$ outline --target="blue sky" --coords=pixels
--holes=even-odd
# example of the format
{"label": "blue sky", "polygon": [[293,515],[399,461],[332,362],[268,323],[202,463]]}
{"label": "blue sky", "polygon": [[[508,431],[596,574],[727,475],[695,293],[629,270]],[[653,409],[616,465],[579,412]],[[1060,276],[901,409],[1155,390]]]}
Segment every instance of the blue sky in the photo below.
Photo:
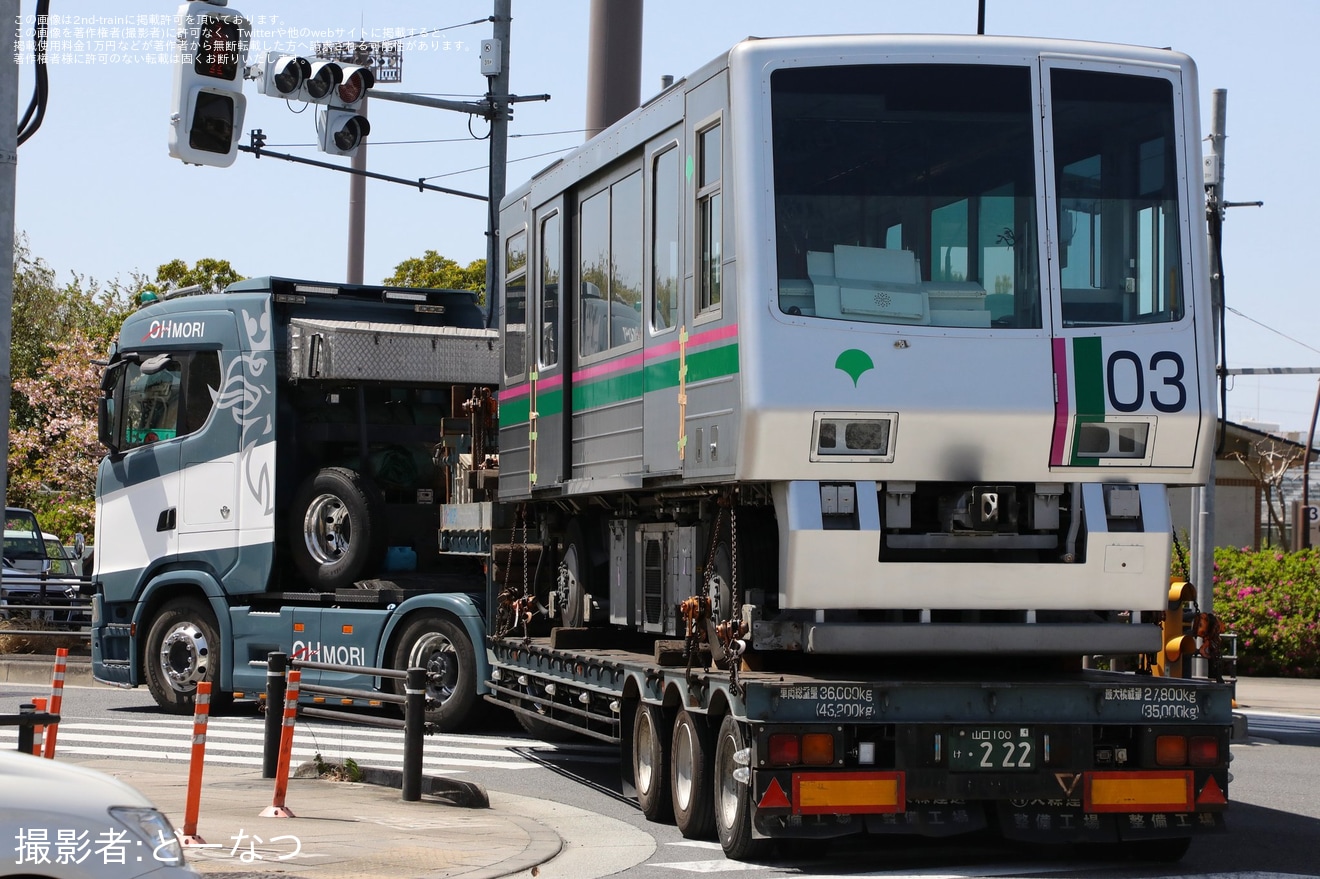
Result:
{"label": "blue sky", "polygon": [[[227,169],[188,167],[166,154],[172,71],[150,58],[174,31],[161,21],[178,7],[168,0],[128,0],[114,4],[53,0],[51,14],[72,16],[50,69],[50,102],[42,129],[19,150],[17,228],[28,235],[32,250],[67,280],[71,272],[104,280],[145,273],[172,259],[225,258],[240,272],[332,280],[344,278],[349,175],[243,154]],[[1312,60],[1320,6],[1310,0],[1091,0],[988,0],[987,33],[1088,39],[1173,47],[1196,58],[1200,71],[1203,128],[1208,128],[1211,89],[1228,90],[1227,195],[1231,201],[1265,201],[1265,207],[1230,210],[1225,232],[1227,303],[1227,346],[1230,367],[1320,366],[1320,271],[1313,267],[1320,187],[1311,158],[1320,134],[1310,99],[1320,81]],[[642,96],[658,91],[661,74],[685,75],[745,36],[878,32],[975,33],[977,0],[720,0],[648,0],[644,9]],[[491,15],[492,0],[369,2],[362,0],[231,0],[253,22],[257,45],[308,54],[319,39],[378,39],[448,28],[404,41],[403,83],[394,89],[464,98],[484,93],[477,45],[492,33],[490,23],[456,27]],[[589,0],[513,0],[510,74],[515,94],[552,94],[550,102],[518,104],[511,126],[509,184],[516,185],[583,138]],[[485,192],[487,154],[484,120],[377,100],[371,104],[370,169],[471,192]],[[378,181],[368,183],[365,281],[380,282],[402,260],[432,248],[463,263],[485,256],[483,204]],[[1303,431],[1309,423],[1318,377],[1237,377],[1230,392],[1227,415],[1234,420],[1256,419]],[[262,95],[248,83],[246,129],[261,128],[269,148],[316,158],[313,112],[297,114],[285,102]],[[21,73],[20,102],[25,107],[33,78],[29,65]],[[22,0],[23,16],[34,13],[35,1]]]}

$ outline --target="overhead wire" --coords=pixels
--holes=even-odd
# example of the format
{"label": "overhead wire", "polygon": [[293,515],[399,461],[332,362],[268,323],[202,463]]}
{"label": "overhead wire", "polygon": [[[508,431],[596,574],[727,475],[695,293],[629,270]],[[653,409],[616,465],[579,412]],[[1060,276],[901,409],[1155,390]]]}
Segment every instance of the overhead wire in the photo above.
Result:
{"label": "overhead wire", "polygon": [[1320,349],[1291,336],[1247,315],[1235,308],[1225,306],[1226,310],[1252,323],[1289,341],[1299,345],[1313,352],[1320,354]]}

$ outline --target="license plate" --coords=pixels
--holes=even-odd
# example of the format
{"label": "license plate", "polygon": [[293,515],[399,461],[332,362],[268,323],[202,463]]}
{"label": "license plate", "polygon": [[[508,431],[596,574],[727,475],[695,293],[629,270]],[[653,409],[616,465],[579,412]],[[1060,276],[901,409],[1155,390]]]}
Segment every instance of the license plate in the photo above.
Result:
{"label": "license plate", "polygon": [[989,771],[1034,770],[1039,763],[1035,739],[1029,727],[978,727],[955,729],[951,737],[949,759],[950,769],[956,771]]}

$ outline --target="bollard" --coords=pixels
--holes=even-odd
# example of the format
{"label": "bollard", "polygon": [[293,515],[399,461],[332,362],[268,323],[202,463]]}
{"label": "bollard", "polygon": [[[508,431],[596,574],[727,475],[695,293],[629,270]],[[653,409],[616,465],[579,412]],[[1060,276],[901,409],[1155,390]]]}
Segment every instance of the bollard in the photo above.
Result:
{"label": "bollard", "polygon": [[197,826],[205,750],[206,729],[209,716],[209,701],[212,685],[210,681],[198,682],[195,700],[195,715],[184,823],[181,833],[181,841],[184,846],[205,845],[204,841],[197,833]]}
{"label": "bollard", "polygon": [[[52,692],[50,700],[50,713],[58,716],[62,707],[62,694],[67,664],[68,648],[57,648],[52,681]],[[58,724],[52,724],[46,732],[44,747],[44,757],[48,759],[54,759]]]}
{"label": "bollard", "polygon": [[[31,750],[32,754],[39,757],[42,756],[43,746],[44,725],[40,724],[33,724],[33,742]],[[32,700],[35,707],[35,713],[42,714],[46,714],[46,699],[42,697],[36,697]]]}
{"label": "bollard", "polygon": [[300,670],[295,669],[288,672],[288,682],[283,715],[283,732],[275,781],[275,789],[272,805],[261,812],[260,817],[296,817],[285,805],[294,733],[294,727],[299,696]]}
{"label": "bollard", "polygon": [[[17,751],[24,753],[32,753],[34,737],[32,725],[28,723],[21,723],[18,728]],[[36,706],[31,703],[23,703],[19,709],[20,715],[31,715],[36,713]]]}
{"label": "bollard", "polygon": [[421,668],[410,668],[407,672],[405,689],[404,728],[404,746],[402,776],[402,800],[410,802],[420,801],[421,796],[421,784],[427,672]]}
{"label": "bollard", "polygon": [[272,652],[268,654],[263,753],[263,778],[275,778],[277,773],[283,716],[282,707],[285,701],[286,683],[287,655],[281,652]]}

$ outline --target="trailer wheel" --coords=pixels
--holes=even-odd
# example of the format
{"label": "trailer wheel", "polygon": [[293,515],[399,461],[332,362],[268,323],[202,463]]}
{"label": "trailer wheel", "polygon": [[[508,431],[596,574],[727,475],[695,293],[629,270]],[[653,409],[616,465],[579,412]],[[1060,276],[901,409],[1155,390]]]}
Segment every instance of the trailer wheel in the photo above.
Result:
{"label": "trailer wheel", "polygon": [[[428,673],[426,692],[427,707],[425,720],[441,732],[453,732],[474,720],[478,708],[475,652],[466,632],[460,624],[440,614],[425,614],[411,618],[404,626],[395,643],[392,666],[399,671],[419,666]],[[395,679],[394,692],[404,695],[406,681]]]}
{"label": "trailer wheel", "polygon": [[546,711],[543,704],[535,701],[523,699],[515,702],[519,706],[536,712],[538,716],[534,717],[520,712],[514,712],[516,718],[521,727],[530,735],[545,742],[551,743],[573,741],[579,738],[575,733],[562,727],[557,726],[543,719],[540,715],[544,715]]}
{"label": "trailer wheel", "polygon": [[322,469],[305,480],[294,496],[289,537],[294,562],[303,577],[319,590],[331,591],[351,585],[379,562],[384,542],[380,495],[371,480],[351,469],[332,467]]}
{"label": "trailer wheel", "polygon": [[675,720],[672,737],[670,782],[674,815],[677,826],[684,837],[690,839],[709,839],[714,829],[713,806],[714,795],[713,778],[713,759],[706,719],[681,708]]}
{"label": "trailer wheel", "polygon": [[724,716],[718,733],[715,751],[714,819],[719,840],[727,858],[742,861],[758,859],[764,855],[769,840],[753,838],[750,782],[739,782],[733,775],[739,764],[734,760],[737,752],[748,747],[744,728],[731,714]]}
{"label": "trailer wheel", "polygon": [[661,706],[640,703],[635,714],[633,732],[633,776],[641,810],[647,819],[656,822],[668,822],[672,817],[672,801],[669,789],[669,757],[668,726],[665,722]]}
{"label": "trailer wheel", "polygon": [[145,678],[149,690],[161,709],[173,714],[192,714],[195,709],[195,700],[198,684],[203,681],[211,681],[213,689],[209,703],[213,711],[228,704],[233,696],[213,688],[218,686],[222,652],[216,619],[210,607],[200,600],[180,599],[166,604],[154,619],[148,631],[144,654]]}
{"label": "trailer wheel", "polygon": [[583,626],[587,619],[586,602],[593,600],[588,590],[596,587],[592,573],[591,548],[587,545],[581,523],[577,518],[569,523],[565,537],[565,545],[558,573],[555,599],[564,627],[577,628]]}

